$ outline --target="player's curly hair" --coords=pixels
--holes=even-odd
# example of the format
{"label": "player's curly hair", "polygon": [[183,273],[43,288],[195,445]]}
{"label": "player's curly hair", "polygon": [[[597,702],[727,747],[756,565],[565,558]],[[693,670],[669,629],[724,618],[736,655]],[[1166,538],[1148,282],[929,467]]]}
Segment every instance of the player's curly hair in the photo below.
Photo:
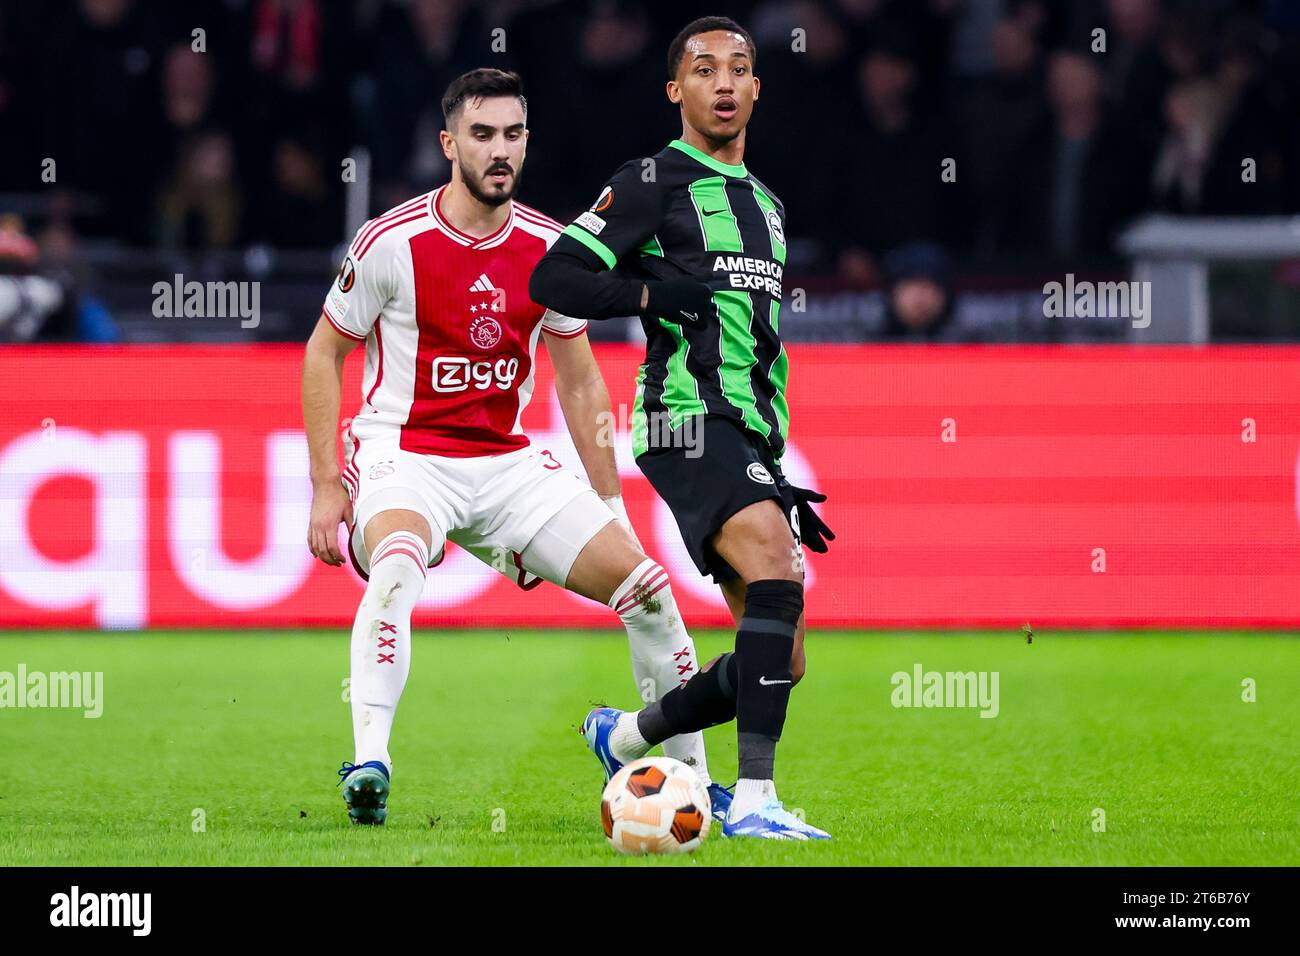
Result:
{"label": "player's curly hair", "polygon": [[518,98],[526,118],[527,114],[527,103],[523,93],[523,81],[518,73],[492,68],[476,68],[457,77],[448,87],[441,101],[445,127],[451,129],[453,116],[468,100],[486,97],[513,96]]}
{"label": "player's curly hair", "polygon": [[670,44],[667,59],[668,77],[671,81],[676,79],[677,72],[684,55],[685,44],[691,38],[699,34],[716,31],[724,31],[736,33],[743,37],[746,42],[752,66],[756,63],[756,45],[751,35],[732,18],[720,16],[700,17],[686,25],[677,35]]}

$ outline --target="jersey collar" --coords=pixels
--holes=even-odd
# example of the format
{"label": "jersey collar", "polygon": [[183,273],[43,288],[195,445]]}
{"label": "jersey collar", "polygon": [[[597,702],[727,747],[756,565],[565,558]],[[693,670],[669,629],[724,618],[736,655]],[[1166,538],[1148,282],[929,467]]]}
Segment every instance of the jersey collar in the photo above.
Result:
{"label": "jersey collar", "polygon": [[515,221],[514,204],[511,200],[508,219],[497,231],[487,237],[475,237],[461,231],[455,227],[441,214],[440,201],[446,188],[445,184],[433,193],[430,205],[435,220],[448,236],[459,243],[475,249],[484,249],[499,245],[509,234]]}
{"label": "jersey collar", "polygon": [[737,177],[745,177],[749,175],[743,162],[735,165],[724,163],[708,155],[680,139],[676,139],[670,142],[669,146],[680,151],[713,170],[728,176]]}

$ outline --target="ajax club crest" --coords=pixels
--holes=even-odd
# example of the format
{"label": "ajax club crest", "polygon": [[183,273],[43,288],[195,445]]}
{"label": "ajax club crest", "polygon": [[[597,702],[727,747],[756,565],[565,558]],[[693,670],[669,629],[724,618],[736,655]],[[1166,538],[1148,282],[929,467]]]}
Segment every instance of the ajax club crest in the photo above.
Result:
{"label": "ajax club crest", "polygon": [[471,321],[469,329],[469,336],[472,343],[477,347],[483,350],[489,350],[495,348],[500,342],[502,338],[502,329],[496,318],[480,315]]}

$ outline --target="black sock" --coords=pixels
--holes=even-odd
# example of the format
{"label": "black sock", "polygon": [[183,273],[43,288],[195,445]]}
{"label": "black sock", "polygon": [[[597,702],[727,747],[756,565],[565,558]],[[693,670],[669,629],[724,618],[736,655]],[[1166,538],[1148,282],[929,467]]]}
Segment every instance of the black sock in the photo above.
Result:
{"label": "black sock", "polygon": [[775,750],[782,731],[793,681],[790,666],[797,623],[803,608],[803,587],[801,582],[775,579],[755,581],[747,586],[744,614],[737,637],[735,656],[737,660],[736,705],[738,740],[739,778],[772,780]]}
{"label": "black sock", "polygon": [[657,701],[646,706],[638,714],[638,730],[647,742],[654,745],[679,734],[693,732],[731,721],[736,715],[737,668],[734,654],[727,653],[717,660],[712,667],[698,672],[684,685],[674,688]]}
{"label": "black sock", "polygon": [[737,660],[734,653],[729,652],[721,656],[715,666],[720,668],[719,681],[724,694],[734,703],[736,698],[739,677]]}

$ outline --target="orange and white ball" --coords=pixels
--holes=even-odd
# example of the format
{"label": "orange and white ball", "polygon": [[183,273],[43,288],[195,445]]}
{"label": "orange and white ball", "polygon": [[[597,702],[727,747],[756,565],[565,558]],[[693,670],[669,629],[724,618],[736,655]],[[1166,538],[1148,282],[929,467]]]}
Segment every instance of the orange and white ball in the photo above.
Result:
{"label": "orange and white ball", "polygon": [[647,757],[628,763],[609,780],[602,795],[601,818],[605,835],[616,851],[626,854],[663,854],[693,852],[707,837],[712,820],[708,793],[698,775],[686,764],[668,757]]}

